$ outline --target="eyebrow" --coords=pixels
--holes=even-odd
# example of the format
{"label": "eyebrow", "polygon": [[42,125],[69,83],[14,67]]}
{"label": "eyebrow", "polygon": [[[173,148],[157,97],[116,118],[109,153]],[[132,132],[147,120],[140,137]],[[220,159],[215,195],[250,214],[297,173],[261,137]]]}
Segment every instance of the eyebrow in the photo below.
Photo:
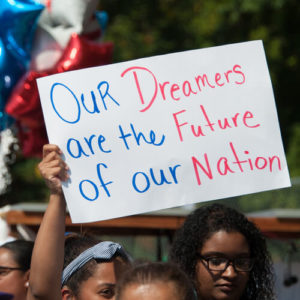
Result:
{"label": "eyebrow", "polygon": [[4,266],[0,266],[0,269],[17,270],[22,270],[24,269],[20,267],[16,267]]}
{"label": "eyebrow", "polygon": [[104,287],[112,287],[113,288],[117,285],[114,283],[101,283],[96,286],[100,287],[98,288],[106,286]]}
{"label": "eyebrow", "polygon": [[[228,257],[228,255],[222,252],[210,251],[211,252],[207,252],[200,255],[202,256],[217,256]],[[250,256],[250,252],[241,252],[243,253],[239,253],[235,256],[237,257],[242,256]]]}

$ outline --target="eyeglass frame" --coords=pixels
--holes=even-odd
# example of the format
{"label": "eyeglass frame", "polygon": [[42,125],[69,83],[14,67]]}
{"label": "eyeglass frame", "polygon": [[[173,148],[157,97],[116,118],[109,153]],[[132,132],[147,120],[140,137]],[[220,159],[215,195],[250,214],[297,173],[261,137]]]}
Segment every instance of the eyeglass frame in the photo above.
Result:
{"label": "eyeglass frame", "polygon": [[[21,271],[25,271],[24,268],[18,267],[12,267],[0,266],[0,273],[3,269],[3,271],[7,270],[9,274],[11,271],[17,270]],[[0,276],[1,278],[1,273]]]}
{"label": "eyeglass frame", "polygon": [[[203,256],[199,253],[197,253],[197,256],[201,261],[205,261],[206,264],[203,265],[210,271],[219,272],[223,273],[227,269],[229,265],[232,265],[235,271],[236,272],[240,273],[241,272],[249,272],[253,269],[254,263],[254,262],[253,258],[247,257],[247,259],[249,259],[251,264],[250,268],[247,270],[237,270],[235,263],[236,259],[241,259],[239,258],[229,259],[225,257],[211,256],[213,257],[205,257]],[[209,265],[209,260],[213,258],[222,258],[226,260],[228,260],[227,261],[223,270],[215,270],[210,268]]]}

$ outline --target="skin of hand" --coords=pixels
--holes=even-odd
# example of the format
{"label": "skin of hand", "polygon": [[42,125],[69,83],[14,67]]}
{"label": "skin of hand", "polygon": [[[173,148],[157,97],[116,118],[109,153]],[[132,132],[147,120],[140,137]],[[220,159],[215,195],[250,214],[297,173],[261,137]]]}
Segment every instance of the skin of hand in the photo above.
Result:
{"label": "skin of hand", "polygon": [[62,186],[61,182],[69,179],[68,171],[69,169],[66,163],[61,158],[62,152],[58,146],[52,144],[48,144],[43,146],[43,160],[39,163],[38,167],[41,174],[50,190],[52,194],[62,194]]}

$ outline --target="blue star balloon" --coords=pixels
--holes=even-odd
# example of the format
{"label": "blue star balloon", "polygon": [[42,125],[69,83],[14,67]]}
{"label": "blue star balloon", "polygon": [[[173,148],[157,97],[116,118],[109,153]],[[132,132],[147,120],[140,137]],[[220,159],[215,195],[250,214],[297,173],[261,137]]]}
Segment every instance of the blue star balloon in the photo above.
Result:
{"label": "blue star balloon", "polygon": [[95,15],[97,20],[100,25],[103,32],[103,34],[106,30],[109,17],[108,16],[108,15],[106,11],[99,11],[95,12]]}
{"label": "blue star balloon", "polygon": [[30,61],[30,54],[34,32],[36,28],[38,18],[44,7],[43,5],[33,0],[1,0],[0,5],[0,131],[1,131],[9,126],[11,120],[4,112],[5,105],[12,89],[20,77],[25,73]]}

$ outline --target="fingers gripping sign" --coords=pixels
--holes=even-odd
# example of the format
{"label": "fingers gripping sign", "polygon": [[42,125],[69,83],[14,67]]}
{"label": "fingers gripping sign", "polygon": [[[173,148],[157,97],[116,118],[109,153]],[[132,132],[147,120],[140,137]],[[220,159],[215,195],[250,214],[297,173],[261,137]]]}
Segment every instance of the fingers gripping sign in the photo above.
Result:
{"label": "fingers gripping sign", "polygon": [[57,145],[50,144],[46,144],[43,148],[43,157],[42,161],[38,164],[39,170],[47,185],[50,189],[52,193],[62,193],[62,186],[61,182],[68,180],[69,176],[68,171],[69,169],[67,165],[63,160],[61,156],[62,152]]}

